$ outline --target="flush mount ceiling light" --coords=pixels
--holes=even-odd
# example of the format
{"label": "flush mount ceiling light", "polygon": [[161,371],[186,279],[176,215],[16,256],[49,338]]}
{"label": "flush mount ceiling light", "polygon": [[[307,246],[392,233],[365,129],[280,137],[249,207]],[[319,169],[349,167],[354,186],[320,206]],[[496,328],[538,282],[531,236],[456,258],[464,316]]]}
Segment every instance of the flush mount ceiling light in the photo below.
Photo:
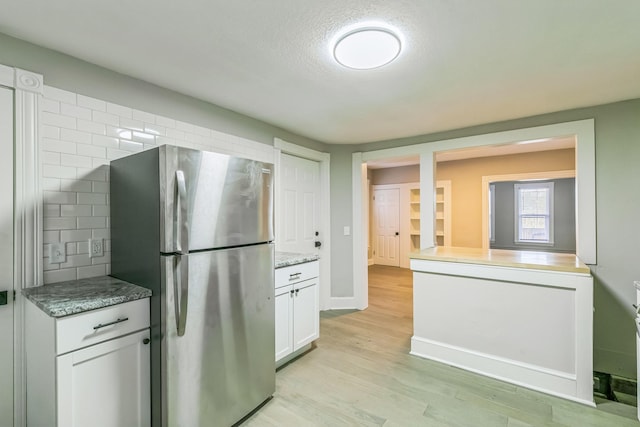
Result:
{"label": "flush mount ceiling light", "polygon": [[349,68],[361,70],[374,69],[385,65],[393,61],[399,54],[401,50],[401,42],[399,37],[395,33],[388,29],[375,27],[364,27],[349,32],[340,38],[335,45],[333,52],[335,60],[342,65]]}

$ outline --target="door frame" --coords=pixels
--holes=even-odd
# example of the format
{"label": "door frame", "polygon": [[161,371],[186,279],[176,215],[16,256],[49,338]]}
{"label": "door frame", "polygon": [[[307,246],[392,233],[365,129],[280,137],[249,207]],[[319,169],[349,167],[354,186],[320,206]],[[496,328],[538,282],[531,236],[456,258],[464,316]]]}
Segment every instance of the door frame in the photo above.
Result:
{"label": "door frame", "polygon": [[282,154],[286,154],[310,160],[319,162],[320,170],[320,175],[319,179],[320,187],[320,200],[319,225],[323,235],[322,246],[320,250],[324,256],[321,256],[320,269],[319,291],[320,299],[320,310],[324,310],[340,308],[339,303],[336,299],[331,297],[331,245],[330,202],[330,154],[303,147],[283,140],[278,138],[274,138],[274,158],[275,180],[276,184],[275,191],[275,200],[280,200],[281,194],[281,187],[280,183]]}
{"label": "door frame", "polygon": [[42,234],[42,193],[40,189],[41,178],[39,132],[40,100],[43,94],[44,81],[42,75],[28,71],[0,64],[0,85],[14,90],[14,258],[13,262],[14,278],[13,289],[16,295],[14,303],[14,427],[26,426],[26,380],[24,358],[24,301],[21,294],[21,289],[43,284],[42,262],[43,251]]}
{"label": "door frame", "polygon": [[435,231],[435,157],[438,152],[475,147],[513,144],[519,141],[528,141],[572,135],[576,136],[576,177],[577,255],[586,264],[596,264],[596,217],[595,140],[595,119],[590,119],[574,121],[491,133],[378,150],[352,153],[352,178],[353,268],[354,304],[351,308],[365,309],[368,305],[367,285],[368,281],[367,262],[367,249],[363,232],[363,225],[368,212],[362,210],[366,203],[366,162],[373,160],[420,155],[421,208],[421,248],[434,247]]}

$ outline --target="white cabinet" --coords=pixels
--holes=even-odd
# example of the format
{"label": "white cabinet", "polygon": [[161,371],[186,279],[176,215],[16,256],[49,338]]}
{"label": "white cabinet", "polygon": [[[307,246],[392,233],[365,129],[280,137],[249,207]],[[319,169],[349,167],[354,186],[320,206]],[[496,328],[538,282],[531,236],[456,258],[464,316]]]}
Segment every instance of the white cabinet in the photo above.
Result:
{"label": "white cabinet", "polygon": [[94,427],[150,426],[150,383],[149,302],[147,298],[61,318],[50,317],[29,301],[25,307],[27,370],[27,426],[40,426],[77,427],[90,425]]}
{"label": "white cabinet", "polygon": [[276,352],[275,356],[276,362],[286,360],[287,356],[295,356],[297,352],[319,337],[319,301],[318,288],[319,270],[318,261],[300,264],[276,269],[275,284],[275,344]]}

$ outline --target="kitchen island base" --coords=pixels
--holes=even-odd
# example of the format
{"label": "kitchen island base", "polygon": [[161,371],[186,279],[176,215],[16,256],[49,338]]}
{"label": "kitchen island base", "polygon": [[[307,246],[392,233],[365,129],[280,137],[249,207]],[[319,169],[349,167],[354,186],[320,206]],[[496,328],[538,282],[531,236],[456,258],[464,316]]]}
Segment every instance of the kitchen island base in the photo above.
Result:
{"label": "kitchen island base", "polygon": [[441,362],[494,378],[589,405],[594,407],[592,382],[593,280],[587,267],[577,261],[578,268],[556,266],[517,263],[497,265],[491,263],[491,257],[483,264],[474,259],[438,257],[434,248],[417,254],[411,261],[411,267],[414,272],[414,334],[411,341],[411,354]]}

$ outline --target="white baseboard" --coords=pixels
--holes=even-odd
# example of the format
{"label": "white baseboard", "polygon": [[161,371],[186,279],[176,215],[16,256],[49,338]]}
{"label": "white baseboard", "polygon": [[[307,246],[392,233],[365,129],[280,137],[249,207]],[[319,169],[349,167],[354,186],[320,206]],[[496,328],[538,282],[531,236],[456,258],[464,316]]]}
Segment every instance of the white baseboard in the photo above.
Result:
{"label": "white baseboard", "polygon": [[358,306],[355,297],[331,297],[330,302],[330,310],[345,309],[357,309]]}
{"label": "white baseboard", "polygon": [[368,261],[368,266],[374,265],[374,261],[373,258],[369,258]]}
{"label": "white baseboard", "polygon": [[579,389],[575,374],[561,372],[502,358],[488,354],[484,354],[419,337],[413,336],[411,340],[411,354],[461,368],[476,373],[510,383],[594,407],[593,396],[578,396],[575,391]]}

